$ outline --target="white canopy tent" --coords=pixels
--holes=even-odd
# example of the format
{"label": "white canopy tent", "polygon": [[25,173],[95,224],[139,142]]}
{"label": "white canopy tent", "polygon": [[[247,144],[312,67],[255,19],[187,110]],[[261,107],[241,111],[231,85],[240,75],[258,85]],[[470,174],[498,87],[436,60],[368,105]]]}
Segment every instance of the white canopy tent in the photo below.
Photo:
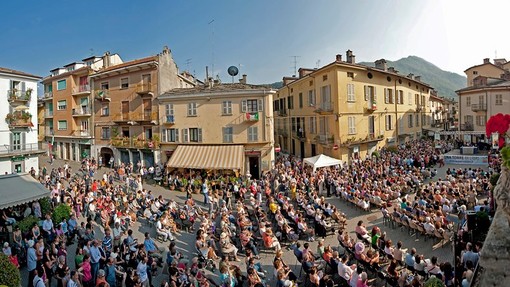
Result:
{"label": "white canopy tent", "polygon": [[342,161],[338,159],[327,156],[323,154],[307,158],[304,158],[303,163],[306,164],[313,166],[313,170],[314,172],[317,168],[324,167],[338,165],[342,167]]}

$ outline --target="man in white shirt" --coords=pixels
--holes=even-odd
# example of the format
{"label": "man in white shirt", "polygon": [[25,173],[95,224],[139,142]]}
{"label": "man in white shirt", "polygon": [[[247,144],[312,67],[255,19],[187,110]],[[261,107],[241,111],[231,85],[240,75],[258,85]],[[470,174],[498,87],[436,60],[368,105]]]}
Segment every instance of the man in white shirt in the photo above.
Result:
{"label": "man in white shirt", "polygon": [[348,282],[351,280],[351,277],[355,268],[356,268],[356,265],[354,264],[350,266],[347,265],[348,257],[347,255],[344,255],[338,265],[338,273],[340,277],[344,279]]}
{"label": "man in white shirt", "polygon": [[157,220],[156,226],[156,230],[158,235],[162,235],[164,237],[164,241],[167,241],[169,238],[172,242],[173,241],[175,240],[173,236],[170,231],[166,227],[165,229],[161,221],[161,218]]}
{"label": "man in white shirt", "polygon": [[426,233],[431,234],[435,231],[435,227],[434,224],[431,223],[431,221],[430,217],[426,217],[426,221],[423,225],[424,229],[425,229]]}

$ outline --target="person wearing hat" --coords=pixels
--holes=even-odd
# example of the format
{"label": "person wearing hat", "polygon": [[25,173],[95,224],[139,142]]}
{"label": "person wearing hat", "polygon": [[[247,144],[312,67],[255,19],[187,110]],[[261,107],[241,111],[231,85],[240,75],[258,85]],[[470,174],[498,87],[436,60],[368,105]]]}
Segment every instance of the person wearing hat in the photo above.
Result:
{"label": "person wearing hat", "polygon": [[240,261],[237,255],[238,249],[238,248],[234,246],[231,242],[230,238],[226,232],[222,232],[220,235],[220,248],[223,254],[230,255],[228,254],[233,254],[235,258],[235,261]]}

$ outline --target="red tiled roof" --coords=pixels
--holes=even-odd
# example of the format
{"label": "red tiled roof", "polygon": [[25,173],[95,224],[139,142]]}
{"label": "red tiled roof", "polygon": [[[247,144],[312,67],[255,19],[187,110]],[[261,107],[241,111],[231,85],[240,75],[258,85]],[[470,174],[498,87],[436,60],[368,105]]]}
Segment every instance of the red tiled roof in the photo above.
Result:
{"label": "red tiled roof", "polygon": [[149,56],[149,57],[138,59],[122,63],[123,64],[114,65],[104,69],[98,71],[98,73],[101,73],[113,70],[130,66],[135,65],[146,62],[154,61],[158,59],[158,57],[156,56]]}

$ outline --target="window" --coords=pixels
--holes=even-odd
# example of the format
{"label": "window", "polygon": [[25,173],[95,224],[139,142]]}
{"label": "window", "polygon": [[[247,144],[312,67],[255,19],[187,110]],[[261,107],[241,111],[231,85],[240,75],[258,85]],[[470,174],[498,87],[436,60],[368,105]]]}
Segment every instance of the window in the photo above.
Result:
{"label": "window", "polygon": [[232,102],[230,101],[223,101],[222,104],[222,115],[232,115]]}
{"label": "window", "polygon": [[469,106],[467,107],[471,106],[471,97],[467,96],[469,97],[466,97],[466,106]]}
{"label": "window", "polygon": [[66,88],[66,80],[64,79],[65,80],[61,80],[57,81],[57,90],[65,90]]}
{"label": "window", "polygon": [[110,139],[111,137],[110,131],[110,127],[102,127],[101,130],[101,139]]}
{"label": "window", "polygon": [[404,94],[403,90],[398,90],[397,104],[403,104],[404,102]]}
{"label": "window", "polygon": [[408,115],[408,127],[411,128],[413,127],[413,115]]}
{"label": "window", "polygon": [[293,96],[289,96],[287,99],[288,105],[287,103],[288,109],[292,109],[294,108],[293,103]]}
{"label": "window", "polygon": [[479,73],[477,71],[473,71],[473,75],[477,75]]}
{"label": "window", "polygon": [[67,121],[65,120],[59,120],[58,123],[58,130],[67,130]]}
{"label": "window", "polygon": [[188,103],[188,105],[187,116],[191,117],[192,116],[197,116],[197,103],[195,102],[190,102],[192,103]]}
{"label": "window", "polygon": [[22,140],[22,134],[24,138],[24,132],[23,134],[19,132],[13,132],[11,135],[11,149],[14,150],[21,150],[24,143]]}
{"label": "window", "polygon": [[223,142],[226,143],[233,143],[233,127],[223,127]]}
{"label": "window", "polygon": [[477,115],[476,118],[476,125],[479,126],[485,126],[486,122],[486,116],[484,115]]}
{"label": "window", "polygon": [[385,122],[386,130],[391,130],[393,129],[392,120],[392,115],[386,115],[385,118]]}
{"label": "window", "polygon": [[398,120],[399,128],[402,132],[404,128],[404,118],[402,117],[401,116]]}
{"label": "window", "polygon": [[315,117],[310,117],[309,120],[310,133],[312,134],[316,134],[317,132],[317,122]]}
{"label": "window", "polygon": [[412,105],[412,93],[410,92],[408,92],[408,105]]}
{"label": "window", "polygon": [[102,82],[101,85],[101,90],[108,90],[109,88],[109,82]]}
{"label": "window", "polygon": [[174,128],[170,128],[172,129],[163,129],[162,136],[163,143],[164,142],[179,142],[179,130]]}
{"label": "window", "polygon": [[109,103],[103,103],[101,107],[101,116],[109,116]]}
{"label": "window", "polygon": [[326,74],[327,75],[323,75],[323,81],[326,81],[328,79],[328,75]]}
{"label": "window", "polygon": [[419,121],[420,121],[419,114],[416,114],[415,117],[416,125],[418,128],[420,124]]}
{"label": "window", "polygon": [[354,102],[356,101],[355,96],[354,84],[347,84],[347,101],[350,102]]}
{"label": "window", "polygon": [[314,90],[309,90],[308,93],[308,105],[310,106],[314,106],[316,105],[316,101],[315,92]]}
{"label": "window", "polygon": [[241,112],[245,113],[243,112],[251,113],[263,111],[263,100],[261,99],[250,99],[248,100],[243,100],[241,106]]}
{"label": "window", "polygon": [[248,128],[248,142],[254,142],[258,141],[258,127],[254,126]]}
{"label": "window", "polygon": [[301,93],[300,92],[298,97],[299,103],[299,108],[303,108],[303,94]]}
{"label": "window", "polygon": [[347,77],[354,78],[354,73],[352,72],[347,72]]}
{"label": "window", "polygon": [[502,94],[496,94],[495,97],[495,105],[502,105],[503,101],[502,100]]}
{"label": "window", "polygon": [[384,89],[385,95],[385,103],[393,104],[394,102],[393,90],[391,89],[386,88]]}
{"label": "window", "polygon": [[168,116],[172,116],[174,115],[173,104],[166,104],[165,107],[165,115]]}
{"label": "window", "polygon": [[321,103],[324,105],[330,105],[331,101],[331,89],[330,85],[326,85],[321,87]]}
{"label": "window", "polygon": [[365,97],[365,101],[368,101],[370,98],[370,100],[375,99],[375,87],[373,86],[364,86],[365,93],[364,99]]}
{"label": "window", "polygon": [[356,134],[356,117],[352,116],[349,116],[348,119],[348,132],[350,135],[355,134]]}
{"label": "window", "polygon": [[419,94],[415,94],[415,105],[419,105]]}
{"label": "window", "polygon": [[183,130],[184,134],[183,135],[185,139],[185,141],[187,141],[189,136],[189,142],[202,142],[202,129],[200,128],[188,128],[190,129],[185,129]]}
{"label": "window", "polygon": [[57,110],[65,110],[67,106],[67,104],[66,100],[59,100],[57,106]]}
{"label": "window", "polygon": [[121,81],[120,86],[121,89],[125,89],[129,88],[129,79],[127,78],[121,78],[120,83]]}
{"label": "window", "polygon": [[320,117],[319,120],[319,133],[322,135],[326,134],[328,129],[327,128],[327,124],[326,117]]}

